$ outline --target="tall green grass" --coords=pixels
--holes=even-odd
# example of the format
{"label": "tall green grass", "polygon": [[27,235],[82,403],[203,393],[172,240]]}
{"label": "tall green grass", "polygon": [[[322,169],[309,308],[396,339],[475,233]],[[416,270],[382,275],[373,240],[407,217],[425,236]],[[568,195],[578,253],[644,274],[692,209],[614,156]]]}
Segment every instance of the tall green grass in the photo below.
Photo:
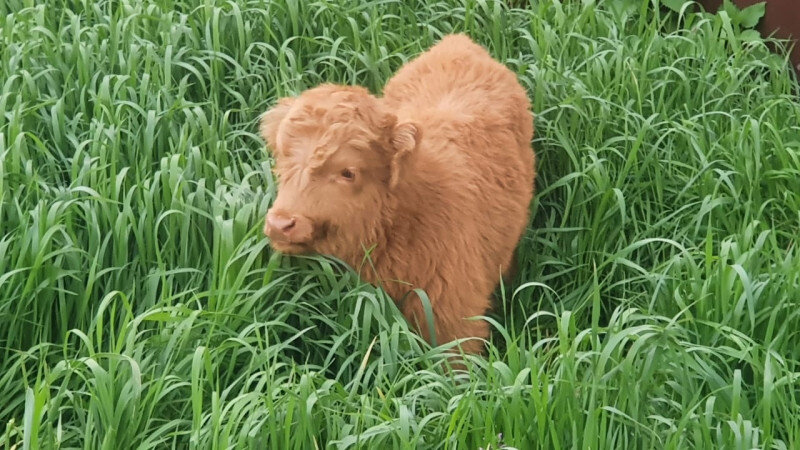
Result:
{"label": "tall green grass", "polygon": [[[499,448],[796,448],[800,443],[800,254],[800,100],[785,57],[774,55],[727,14],[674,13],[644,1],[536,1],[514,8],[493,0],[265,1],[4,1],[0,5],[0,448],[8,448]],[[471,357],[468,373],[442,372],[443,348],[431,348],[411,332],[389,298],[334,260],[320,257],[288,258],[272,253],[260,233],[262,217],[277,191],[255,120],[274,100],[326,81],[362,84],[376,92],[402,63],[452,31],[466,31],[518,74],[535,105],[539,172],[531,226],[520,247],[520,274],[499,293],[487,358]]]}

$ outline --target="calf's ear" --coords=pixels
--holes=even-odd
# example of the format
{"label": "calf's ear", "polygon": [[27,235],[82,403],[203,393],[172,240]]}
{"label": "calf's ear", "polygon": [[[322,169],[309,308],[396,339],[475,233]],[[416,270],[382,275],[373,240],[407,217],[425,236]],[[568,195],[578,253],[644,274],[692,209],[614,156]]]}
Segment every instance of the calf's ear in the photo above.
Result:
{"label": "calf's ear", "polygon": [[394,188],[399,182],[404,163],[409,155],[416,149],[421,136],[420,129],[415,123],[409,122],[402,122],[395,125],[392,131],[391,144],[395,150],[392,156],[390,166],[390,180],[389,182],[390,188]]}
{"label": "calf's ear", "polygon": [[276,150],[277,142],[277,134],[280,123],[285,118],[294,102],[294,98],[287,97],[279,100],[276,105],[261,115],[259,129],[262,137],[271,149]]}

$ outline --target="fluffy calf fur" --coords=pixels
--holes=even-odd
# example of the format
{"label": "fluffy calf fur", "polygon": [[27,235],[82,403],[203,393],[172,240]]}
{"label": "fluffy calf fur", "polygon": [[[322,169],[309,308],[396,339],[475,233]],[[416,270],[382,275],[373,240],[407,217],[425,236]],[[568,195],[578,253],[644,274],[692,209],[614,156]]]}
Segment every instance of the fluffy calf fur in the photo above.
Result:
{"label": "fluffy calf fur", "polygon": [[[358,269],[367,281],[380,285],[395,299],[407,319],[426,339],[431,340],[422,301],[410,290],[421,287],[431,299],[437,343],[443,343],[459,338],[487,338],[489,331],[486,321],[464,319],[485,314],[500,276],[511,266],[515,248],[525,229],[533,193],[535,157],[531,146],[533,123],[528,97],[513,73],[464,35],[451,35],[400,69],[385,87],[382,99],[371,95],[364,88],[326,84],[282,100],[262,117],[261,133],[273,151],[279,184],[278,196],[264,223],[273,248],[286,253],[320,253],[336,256]],[[472,339],[461,344],[467,352],[481,352],[482,342]],[[368,251],[370,263],[362,264]]]}

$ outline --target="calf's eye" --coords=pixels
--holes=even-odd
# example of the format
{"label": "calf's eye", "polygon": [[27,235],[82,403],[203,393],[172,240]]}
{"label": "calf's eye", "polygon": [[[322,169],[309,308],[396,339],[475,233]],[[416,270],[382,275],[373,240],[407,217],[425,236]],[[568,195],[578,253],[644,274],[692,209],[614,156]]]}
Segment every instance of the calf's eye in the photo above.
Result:
{"label": "calf's eye", "polygon": [[350,168],[346,168],[342,170],[340,174],[343,179],[347,181],[353,181],[355,178],[355,171]]}

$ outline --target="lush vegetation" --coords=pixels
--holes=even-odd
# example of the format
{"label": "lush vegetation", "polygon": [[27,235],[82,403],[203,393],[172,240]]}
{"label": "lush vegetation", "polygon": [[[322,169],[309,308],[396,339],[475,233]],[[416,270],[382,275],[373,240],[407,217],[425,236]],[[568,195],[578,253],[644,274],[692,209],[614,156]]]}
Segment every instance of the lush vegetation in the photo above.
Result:
{"label": "lush vegetation", "polygon": [[[484,0],[272,1],[4,0],[0,10],[0,448],[421,448],[756,448],[796,448],[800,443],[800,253],[800,103],[789,65],[748,28],[751,19],[732,10],[712,15],[646,1],[532,1],[530,5]],[[402,63],[451,31],[466,31],[516,72],[534,100],[540,173],[530,229],[520,247],[520,272],[512,284],[499,290],[488,357],[470,359],[469,372],[455,375],[440,370],[443,348],[431,348],[412,334],[389,298],[328,257],[288,258],[271,252],[261,232],[262,218],[277,189],[256,126],[258,115],[280,97],[326,81],[363,84],[376,92]]]}

